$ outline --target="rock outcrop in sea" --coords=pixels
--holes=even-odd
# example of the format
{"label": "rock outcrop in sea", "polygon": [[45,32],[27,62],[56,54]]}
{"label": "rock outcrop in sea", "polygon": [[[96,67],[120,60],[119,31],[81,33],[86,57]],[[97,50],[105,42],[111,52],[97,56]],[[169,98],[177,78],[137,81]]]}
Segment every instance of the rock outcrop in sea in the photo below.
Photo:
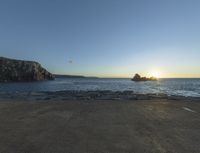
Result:
{"label": "rock outcrop in sea", "polygon": [[38,63],[33,61],[27,61],[12,59],[1,57],[0,58],[0,82],[5,82],[24,81],[30,81],[49,80],[53,80],[54,78],[54,76],[45,69]]}
{"label": "rock outcrop in sea", "polygon": [[138,74],[134,74],[136,75],[130,80],[135,81],[157,81],[157,78],[153,77],[148,78],[146,77],[142,77]]}

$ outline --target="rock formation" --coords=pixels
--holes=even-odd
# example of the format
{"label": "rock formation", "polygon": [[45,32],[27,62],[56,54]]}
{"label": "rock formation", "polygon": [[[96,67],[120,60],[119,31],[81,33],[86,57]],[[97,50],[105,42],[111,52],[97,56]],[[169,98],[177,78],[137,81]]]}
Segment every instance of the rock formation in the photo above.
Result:
{"label": "rock formation", "polygon": [[43,68],[39,63],[31,61],[26,61],[11,59],[0,57],[0,82],[4,82],[23,81],[31,81],[48,80],[52,80],[54,79],[53,75]]}
{"label": "rock formation", "polygon": [[158,80],[154,77],[146,78],[148,77],[142,77],[138,74],[134,74],[136,75],[130,80],[135,81],[156,81]]}

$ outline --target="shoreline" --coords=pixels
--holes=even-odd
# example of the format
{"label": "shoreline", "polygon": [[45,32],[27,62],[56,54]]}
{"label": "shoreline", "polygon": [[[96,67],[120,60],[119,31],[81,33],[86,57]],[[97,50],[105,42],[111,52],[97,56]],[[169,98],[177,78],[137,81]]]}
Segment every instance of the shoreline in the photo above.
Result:
{"label": "shoreline", "polygon": [[83,153],[92,152],[96,153],[100,152],[119,153],[134,152],[138,153],[143,152],[154,153],[177,152],[184,153],[200,151],[199,143],[200,143],[200,98],[182,97],[151,94],[138,94],[128,91],[122,92],[100,91],[60,91],[58,92],[35,92],[8,94],[0,93],[0,140],[0,152],[18,152],[23,153],[27,152],[31,153],[38,152],[68,152],[72,153],[83,152]]}
{"label": "shoreline", "polygon": [[45,92],[16,92],[12,93],[4,92],[0,92],[0,99],[18,99],[31,101],[32,100],[46,100],[44,101],[51,100],[59,100],[63,101],[68,100],[117,100],[129,100],[133,101],[142,100],[157,100],[161,99],[172,100],[183,100],[200,101],[200,97],[190,97],[173,95],[169,95],[160,93],[156,94],[152,93],[146,94],[140,93],[136,93],[132,91],[114,91],[106,90],[88,91],[67,90],[65,91],[59,91],[49,92],[43,91]]}

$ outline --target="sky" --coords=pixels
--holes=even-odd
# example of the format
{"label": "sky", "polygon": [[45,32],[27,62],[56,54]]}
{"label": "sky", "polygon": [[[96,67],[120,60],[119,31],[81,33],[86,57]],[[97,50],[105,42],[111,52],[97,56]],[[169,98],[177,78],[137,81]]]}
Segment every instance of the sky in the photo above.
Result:
{"label": "sky", "polygon": [[131,77],[136,73],[147,76],[154,75],[160,77],[200,77],[200,0],[0,0],[0,56],[19,59],[38,61],[44,67],[52,73],[106,77]]}

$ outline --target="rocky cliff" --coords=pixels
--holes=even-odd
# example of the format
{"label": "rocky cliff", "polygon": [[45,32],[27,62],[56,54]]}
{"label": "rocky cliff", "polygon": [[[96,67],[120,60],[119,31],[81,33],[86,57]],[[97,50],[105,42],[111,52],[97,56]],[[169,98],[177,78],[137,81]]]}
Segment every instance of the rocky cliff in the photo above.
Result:
{"label": "rocky cliff", "polygon": [[46,80],[50,80],[54,79],[53,75],[43,68],[39,63],[31,61],[26,61],[11,59],[0,57],[0,82],[4,82],[21,81],[33,81]]}

